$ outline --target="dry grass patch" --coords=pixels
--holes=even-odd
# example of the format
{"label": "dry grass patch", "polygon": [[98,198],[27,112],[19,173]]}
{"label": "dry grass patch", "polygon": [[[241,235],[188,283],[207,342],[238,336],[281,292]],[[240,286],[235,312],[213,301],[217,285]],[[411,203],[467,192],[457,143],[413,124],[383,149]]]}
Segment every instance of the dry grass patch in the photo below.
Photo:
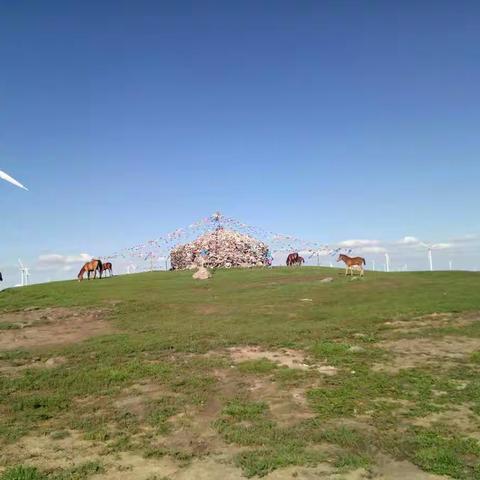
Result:
{"label": "dry grass patch", "polygon": [[243,362],[263,360],[265,359],[277,365],[293,369],[318,371],[320,373],[327,375],[333,375],[337,373],[337,369],[334,366],[313,364],[307,359],[305,353],[299,350],[289,349],[286,348],[278,350],[266,350],[256,346],[240,346],[230,348],[228,351],[234,363],[238,364]]}
{"label": "dry grass patch", "polygon": [[428,428],[437,426],[443,426],[450,430],[475,439],[480,441],[480,419],[467,405],[461,404],[445,411],[431,413],[426,416],[414,419],[410,423],[415,426]]}
{"label": "dry grass patch", "polygon": [[12,328],[0,329],[0,351],[14,350],[21,348],[27,349],[75,343],[91,337],[108,333],[114,331],[111,325],[105,318],[105,312],[99,309],[89,310],[83,310],[72,308],[49,308],[36,310],[26,310],[19,312],[0,314],[0,322],[5,325],[12,325]]}
{"label": "dry grass patch", "polygon": [[377,371],[386,371],[394,373],[402,369],[411,368],[428,365],[441,364],[443,367],[455,365],[458,361],[468,360],[472,353],[477,352],[480,348],[480,338],[474,338],[458,336],[446,336],[440,339],[434,338],[406,338],[395,340],[388,340],[377,343],[377,346],[393,354],[390,359],[381,364],[375,364],[373,369]]}

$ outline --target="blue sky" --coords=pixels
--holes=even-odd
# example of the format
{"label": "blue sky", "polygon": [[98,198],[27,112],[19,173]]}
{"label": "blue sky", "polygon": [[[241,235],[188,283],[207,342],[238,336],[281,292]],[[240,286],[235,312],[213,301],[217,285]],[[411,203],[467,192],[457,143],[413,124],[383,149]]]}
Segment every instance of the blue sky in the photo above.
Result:
{"label": "blue sky", "polygon": [[[479,216],[480,88],[480,5],[476,2],[282,1],[206,2],[112,1],[30,1],[0,2],[0,167],[30,187],[28,193],[1,182],[2,228],[0,269],[9,272],[19,255],[36,269],[40,255],[69,256],[72,271],[78,268],[74,260],[81,253],[102,255],[160,235],[218,210],[256,226],[331,243],[361,239],[391,251],[405,235],[444,244],[468,238],[468,260],[464,243],[438,253],[445,267],[447,258],[463,256],[455,263],[467,269],[480,261],[474,235],[480,233]],[[39,268],[34,276],[37,281],[73,274],[53,263],[51,270]],[[410,259],[411,268],[426,268],[422,251],[417,256]]]}

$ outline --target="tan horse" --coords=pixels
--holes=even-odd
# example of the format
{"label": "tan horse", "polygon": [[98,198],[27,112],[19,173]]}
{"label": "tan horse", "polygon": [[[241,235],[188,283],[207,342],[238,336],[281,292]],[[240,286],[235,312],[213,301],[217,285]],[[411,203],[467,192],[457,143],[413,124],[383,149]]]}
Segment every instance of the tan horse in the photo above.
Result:
{"label": "tan horse", "polygon": [[91,272],[94,272],[94,278],[95,280],[97,273],[97,269],[99,272],[100,279],[102,276],[102,270],[103,266],[101,261],[97,259],[93,259],[89,262],[85,263],[83,267],[81,269],[77,277],[79,282],[83,280],[84,273],[87,272],[88,281],[89,279],[90,281],[90,276]]}
{"label": "tan horse", "polygon": [[102,272],[104,272],[108,271],[109,272],[109,276],[112,276],[113,274],[112,267],[112,263],[110,262],[103,262],[102,267]]}
{"label": "tan horse", "polygon": [[364,276],[364,269],[363,267],[366,263],[364,257],[350,257],[344,254],[340,254],[336,262],[343,261],[346,265],[345,277],[347,276],[349,271],[353,277],[353,269],[360,269],[360,276]]}

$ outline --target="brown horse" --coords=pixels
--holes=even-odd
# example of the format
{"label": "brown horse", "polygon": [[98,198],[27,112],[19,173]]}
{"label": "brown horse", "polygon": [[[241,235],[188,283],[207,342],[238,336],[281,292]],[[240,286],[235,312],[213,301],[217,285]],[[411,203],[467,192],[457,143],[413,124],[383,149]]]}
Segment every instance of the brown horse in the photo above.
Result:
{"label": "brown horse", "polygon": [[103,262],[102,267],[102,272],[104,272],[108,271],[109,272],[109,276],[112,276],[113,274],[112,267],[112,263],[110,262]]}
{"label": "brown horse", "polygon": [[94,271],[94,278],[95,280],[97,273],[97,269],[99,272],[100,279],[102,276],[102,263],[99,259],[93,259],[89,262],[85,263],[83,267],[81,269],[77,277],[80,282],[81,280],[82,282],[84,273],[87,272],[88,280],[90,280],[90,273]]}
{"label": "brown horse", "polygon": [[346,265],[346,269],[345,276],[347,276],[349,271],[353,277],[353,268],[360,269],[360,276],[364,276],[364,269],[363,267],[366,263],[364,257],[350,257],[344,254],[340,254],[336,262],[343,261]]}
{"label": "brown horse", "polygon": [[296,252],[289,254],[286,261],[286,265],[289,266],[295,265],[298,261],[299,258],[299,254]]}

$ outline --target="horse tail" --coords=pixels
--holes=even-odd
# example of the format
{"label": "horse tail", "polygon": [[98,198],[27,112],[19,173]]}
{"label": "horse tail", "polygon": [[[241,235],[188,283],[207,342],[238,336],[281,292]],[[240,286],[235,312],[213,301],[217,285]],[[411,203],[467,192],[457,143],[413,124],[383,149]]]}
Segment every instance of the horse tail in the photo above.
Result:
{"label": "horse tail", "polygon": [[362,258],[363,264],[363,265],[367,265],[366,264],[365,258]]}
{"label": "horse tail", "polygon": [[103,265],[100,259],[98,259],[97,262],[97,270],[98,268],[101,272],[103,269]]}

